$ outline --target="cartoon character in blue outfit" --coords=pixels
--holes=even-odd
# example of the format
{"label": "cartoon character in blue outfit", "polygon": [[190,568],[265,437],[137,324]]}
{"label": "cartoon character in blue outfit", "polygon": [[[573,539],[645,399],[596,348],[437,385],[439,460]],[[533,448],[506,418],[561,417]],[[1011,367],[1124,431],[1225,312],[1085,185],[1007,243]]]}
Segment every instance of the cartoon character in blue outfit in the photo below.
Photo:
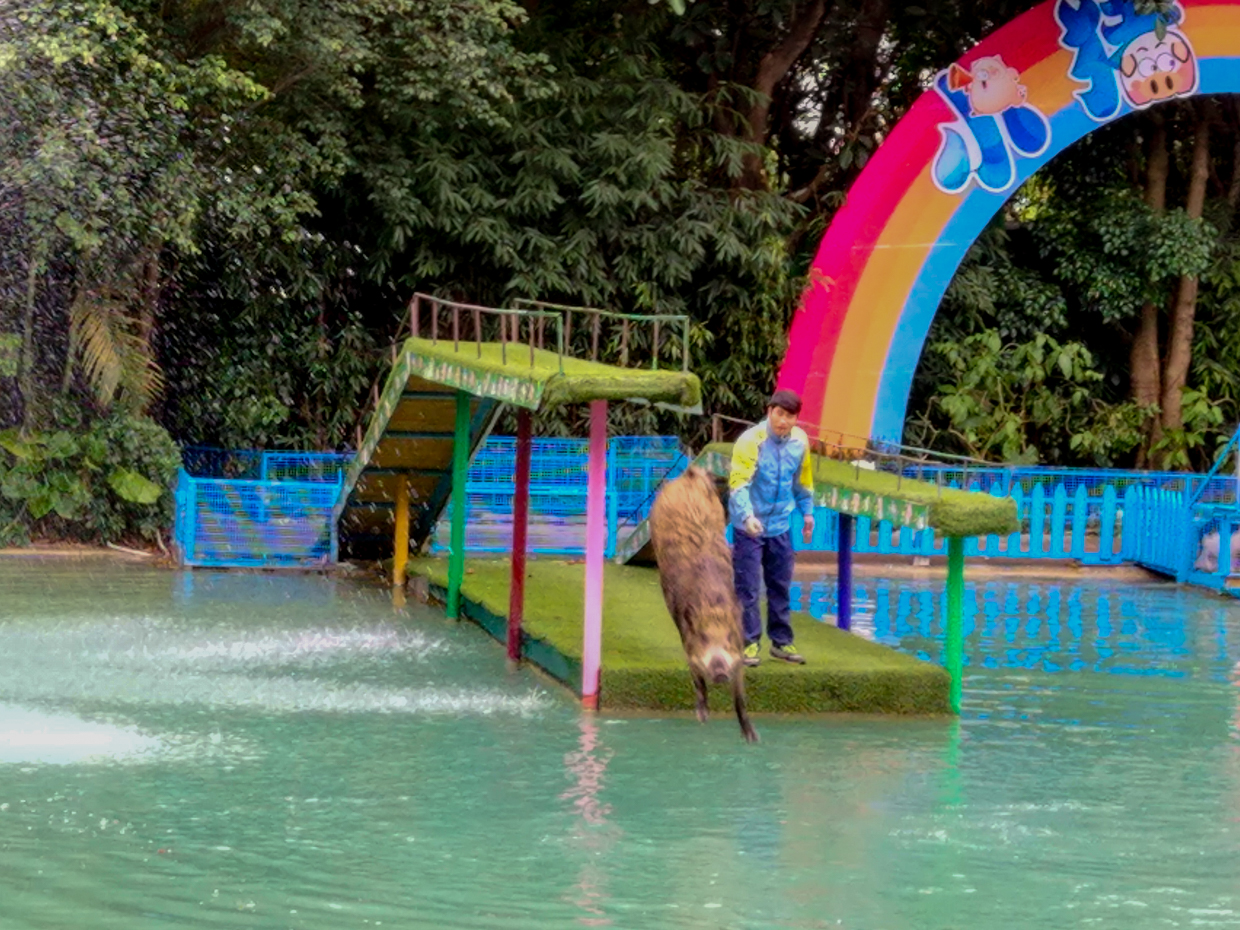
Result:
{"label": "cartoon character in blue outfit", "polygon": [[1074,94],[1090,117],[1098,122],[1108,121],[1119,114],[1124,99],[1136,110],[1160,101],[1197,92],[1199,74],[1195,55],[1182,30],[1184,11],[1178,3],[1166,11],[1138,14],[1131,0],[1058,0],[1054,13],[1061,30],[1060,46],[1075,52],[1069,74],[1088,88]]}
{"label": "cartoon character in blue outfit", "polygon": [[934,87],[957,116],[955,121],[940,125],[942,140],[931,173],[937,187],[948,193],[962,193],[973,180],[985,191],[1002,192],[1011,188],[1017,178],[1014,156],[1035,157],[1046,151],[1050,141],[1050,127],[1042,112],[1027,103],[1027,92],[1016,69],[1007,65],[1000,56],[978,58],[968,69],[955,64],[937,76]]}

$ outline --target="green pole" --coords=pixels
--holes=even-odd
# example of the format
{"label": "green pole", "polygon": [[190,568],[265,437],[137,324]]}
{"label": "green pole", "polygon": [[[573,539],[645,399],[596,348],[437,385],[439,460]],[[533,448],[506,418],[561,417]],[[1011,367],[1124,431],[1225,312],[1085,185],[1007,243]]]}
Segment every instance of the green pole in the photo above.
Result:
{"label": "green pole", "polygon": [[466,485],[470,441],[471,395],[463,391],[457,391],[451,491],[452,516],[450,538],[449,580],[446,613],[449,618],[460,618],[460,590],[464,574],[465,549]]}
{"label": "green pole", "polygon": [[945,662],[950,678],[950,703],[953,713],[959,714],[961,705],[963,666],[963,613],[964,591],[964,539],[959,537],[949,537],[948,543],[947,614],[947,624],[945,642]]}

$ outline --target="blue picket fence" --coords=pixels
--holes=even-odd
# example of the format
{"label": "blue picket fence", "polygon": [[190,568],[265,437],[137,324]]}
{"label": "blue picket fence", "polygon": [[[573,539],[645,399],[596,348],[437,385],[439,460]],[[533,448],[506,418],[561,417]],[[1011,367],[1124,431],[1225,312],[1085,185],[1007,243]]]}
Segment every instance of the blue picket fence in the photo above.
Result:
{"label": "blue picket fence", "polygon": [[[965,547],[966,556],[1007,559],[1075,559],[1087,564],[1116,564],[1122,561],[1119,534],[1122,527],[1124,500],[1112,485],[1099,486],[1093,495],[1085,484],[1078,482],[1071,494],[1065,484],[1035,484],[1027,493],[1020,483],[1010,484],[1010,495],[1004,493],[1004,486],[997,481],[987,489],[975,481],[969,490],[986,491],[997,497],[1010,496],[1015,500],[1021,529],[1011,534],[966,538]],[[908,557],[946,557],[946,539],[930,529],[918,531],[905,527],[893,528],[890,522],[861,517],[854,521],[853,552]],[[836,552],[838,547],[838,514],[822,507],[815,509],[815,530],[810,543],[802,542],[800,516],[794,516],[793,535],[794,547],[800,551]],[[955,481],[943,486],[956,487]]]}
{"label": "blue picket fence", "polygon": [[[932,465],[907,469],[906,475],[955,489],[966,476],[969,490],[1014,498],[1021,528],[1012,534],[967,538],[965,555],[984,558],[1077,560],[1084,564],[1109,565],[1124,562],[1121,534],[1126,533],[1125,511],[1138,491],[1178,497],[1199,489],[1203,499],[1224,502],[1236,501],[1235,477],[1213,477],[1203,486],[1205,476],[1183,473],[995,467],[969,468]],[[584,553],[587,442],[583,439],[536,439],[531,470],[530,551],[547,555],[578,556]],[[690,461],[675,437],[618,437],[609,444],[608,494],[609,556],[619,541],[645,518],[660,483],[678,475]],[[494,436],[480,451],[470,469],[468,483],[467,550],[480,553],[503,553],[510,550],[515,439]],[[892,527],[889,522],[860,518],[854,521],[853,549],[858,553],[914,558],[946,556],[946,540],[932,531]],[[815,532],[809,544],[802,541],[799,516],[794,518],[793,541],[798,551],[836,552],[838,539],[838,516],[827,508],[815,510]],[[447,552],[448,526],[446,513],[435,534],[431,552]]]}
{"label": "blue picket fence", "polygon": [[[969,538],[965,544],[966,556],[998,559],[1068,559],[1100,565],[1134,562],[1186,581],[1226,590],[1232,567],[1230,538],[1240,532],[1235,476],[998,466],[975,468],[929,465],[908,468],[905,475],[947,486],[1014,498],[1021,528],[1010,535]],[[178,486],[176,540],[186,564],[220,566],[313,565],[335,560],[338,542],[329,514],[350,458],[349,454],[221,450],[190,447]],[[531,471],[530,549],[540,555],[578,556],[584,552],[588,443],[585,439],[535,439]],[[608,447],[608,552],[646,517],[660,485],[683,471],[690,459],[676,437],[614,437]],[[504,553],[510,549],[516,439],[492,436],[480,449],[468,469],[466,549],[478,553]],[[946,541],[932,532],[892,527],[887,521],[855,519],[853,547],[856,553],[914,558],[946,556]],[[800,551],[835,552],[838,539],[838,516],[832,511],[818,507],[813,540],[803,543],[798,518],[794,519],[793,545]],[[1211,546],[1210,534],[1218,534],[1216,564],[1194,566],[1204,541]],[[431,552],[447,552],[449,509],[433,535]]]}
{"label": "blue picket fence", "polygon": [[1219,592],[1240,596],[1240,590],[1232,588],[1230,581],[1240,568],[1232,552],[1233,539],[1240,545],[1240,509],[1235,504],[1193,503],[1183,494],[1152,489],[1139,489],[1127,505],[1128,525],[1125,531],[1123,553],[1125,559],[1174,578],[1179,581],[1203,586]]}
{"label": "blue picket fence", "polygon": [[1237,479],[1233,476],[1179,472],[1145,471],[1110,469],[1080,469],[1033,466],[984,466],[964,468],[956,465],[925,464],[905,467],[904,475],[931,483],[954,487],[984,487],[989,490],[998,485],[1004,495],[1018,486],[1027,495],[1039,484],[1052,493],[1055,487],[1062,485],[1069,496],[1074,496],[1077,488],[1084,486],[1089,497],[1101,497],[1109,485],[1121,498],[1128,487],[1146,487],[1194,495],[1199,491],[1202,502],[1229,503],[1237,501]]}

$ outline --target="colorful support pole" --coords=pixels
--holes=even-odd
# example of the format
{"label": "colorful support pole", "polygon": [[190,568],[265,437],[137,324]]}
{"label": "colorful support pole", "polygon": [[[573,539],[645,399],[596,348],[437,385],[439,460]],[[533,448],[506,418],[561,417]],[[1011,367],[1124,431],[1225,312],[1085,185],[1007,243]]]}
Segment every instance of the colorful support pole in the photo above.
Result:
{"label": "colorful support pole", "polygon": [[840,513],[838,521],[837,601],[837,628],[848,631],[851,627],[852,573],[852,540],[854,519],[851,515]]}
{"label": "colorful support pole", "polygon": [[518,428],[516,454],[515,494],[514,498],[511,576],[507,636],[507,657],[512,662],[520,661],[525,584],[532,439],[530,410],[523,408],[518,411]]}
{"label": "colorful support pole", "polygon": [[452,481],[451,494],[452,516],[450,534],[450,547],[448,595],[446,609],[447,617],[457,619],[460,615],[460,590],[464,575],[466,502],[466,485],[470,439],[470,406],[471,396],[466,392],[457,390],[456,401],[455,429],[453,445]]}
{"label": "colorful support pole", "polygon": [[591,401],[587,505],[585,571],[585,596],[582,669],[582,702],[584,709],[597,710],[601,657],[603,577],[607,531],[605,490],[606,482],[608,403],[604,400]]}
{"label": "colorful support pole", "polygon": [[959,714],[961,705],[963,668],[963,614],[964,592],[964,539],[960,537],[950,537],[947,542],[948,555],[947,602],[947,621],[945,641],[945,662],[950,678],[950,703],[953,713]]}
{"label": "colorful support pole", "polygon": [[406,581],[406,572],[409,550],[409,487],[406,474],[400,473],[397,477],[397,484],[395,506],[395,520],[393,574],[392,583],[393,587],[403,587]]}

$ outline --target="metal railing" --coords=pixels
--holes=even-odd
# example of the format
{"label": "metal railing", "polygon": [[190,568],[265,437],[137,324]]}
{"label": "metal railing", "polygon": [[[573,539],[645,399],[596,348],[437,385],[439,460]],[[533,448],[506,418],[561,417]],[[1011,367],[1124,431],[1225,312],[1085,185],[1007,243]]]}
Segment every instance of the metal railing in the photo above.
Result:
{"label": "metal railing", "polygon": [[[542,438],[533,440],[530,483],[530,552],[545,555],[578,555],[584,552],[588,461],[588,439]],[[619,536],[645,518],[660,486],[683,471],[689,460],[676,436],[617,436],[608,441],[606,486],[607,510],[607,556],[613,555]],[[510,552],[515,489],[513,465],[516,449],[514,437],[492,437],[481,446],[469,468],[466,486],[466,550],[479,553],[503,553]],[[432,542],[431,553],[446,553],[451,506],[442,515]]]}
{"label": "metal railing", "polygon": [[332,508],[342,485],[343,475],[338,470],[330,480],[276,480],[192,477],[183,467],[179,470],[175,496],[174,540],[180,563],[187,566],[218,567],[325,567],[335,563],[338,556],[338,536]]}
{"label": "metal railing", "polygon": [[[554,349],[559,361],[559,370],[563,373],[563,360],[565,352],[564,327],[560,314],[549,311],[514,308],[493,308],[457,302],[416,292],[409,305],[409,331],[414,338],[423,338],[423,307],[425,303],[426,331],[433,344],[440,341],[440,319],[444,318],[444,333],[442,337],[446,342],[450,330],[455,352],[461,351],[463,313],[466,324],[464,342],[474,342],[477,358],[482,358],[482,343],[498,342],[501,347],[501,360],[507,365],[509,345],[528,347],[530,366],[535,365],[536,349],[546,349],[547,323],[553,323],[555,331]],[[526,337],[521,336],[521,323],[525,321]]]}
{"label": "metal railing", "polygon": [[643,341],[650,352],[652,370],[658,370],[669,330],[673,333],[670,341],[675,344],[675,330],[680,332],[677,356],[683,372],[689,371],[690,316],[685,315],[663,314],[631,314],[522,298],[517,298],[513,304],[564,313],[564,344],[566,353],[571,357],[576,357],[573,340],[575,335],[588,344],[590,361],[600,361],[603,351],[612,346],[620,367],[628,367],[631,349],[640,348]]}

